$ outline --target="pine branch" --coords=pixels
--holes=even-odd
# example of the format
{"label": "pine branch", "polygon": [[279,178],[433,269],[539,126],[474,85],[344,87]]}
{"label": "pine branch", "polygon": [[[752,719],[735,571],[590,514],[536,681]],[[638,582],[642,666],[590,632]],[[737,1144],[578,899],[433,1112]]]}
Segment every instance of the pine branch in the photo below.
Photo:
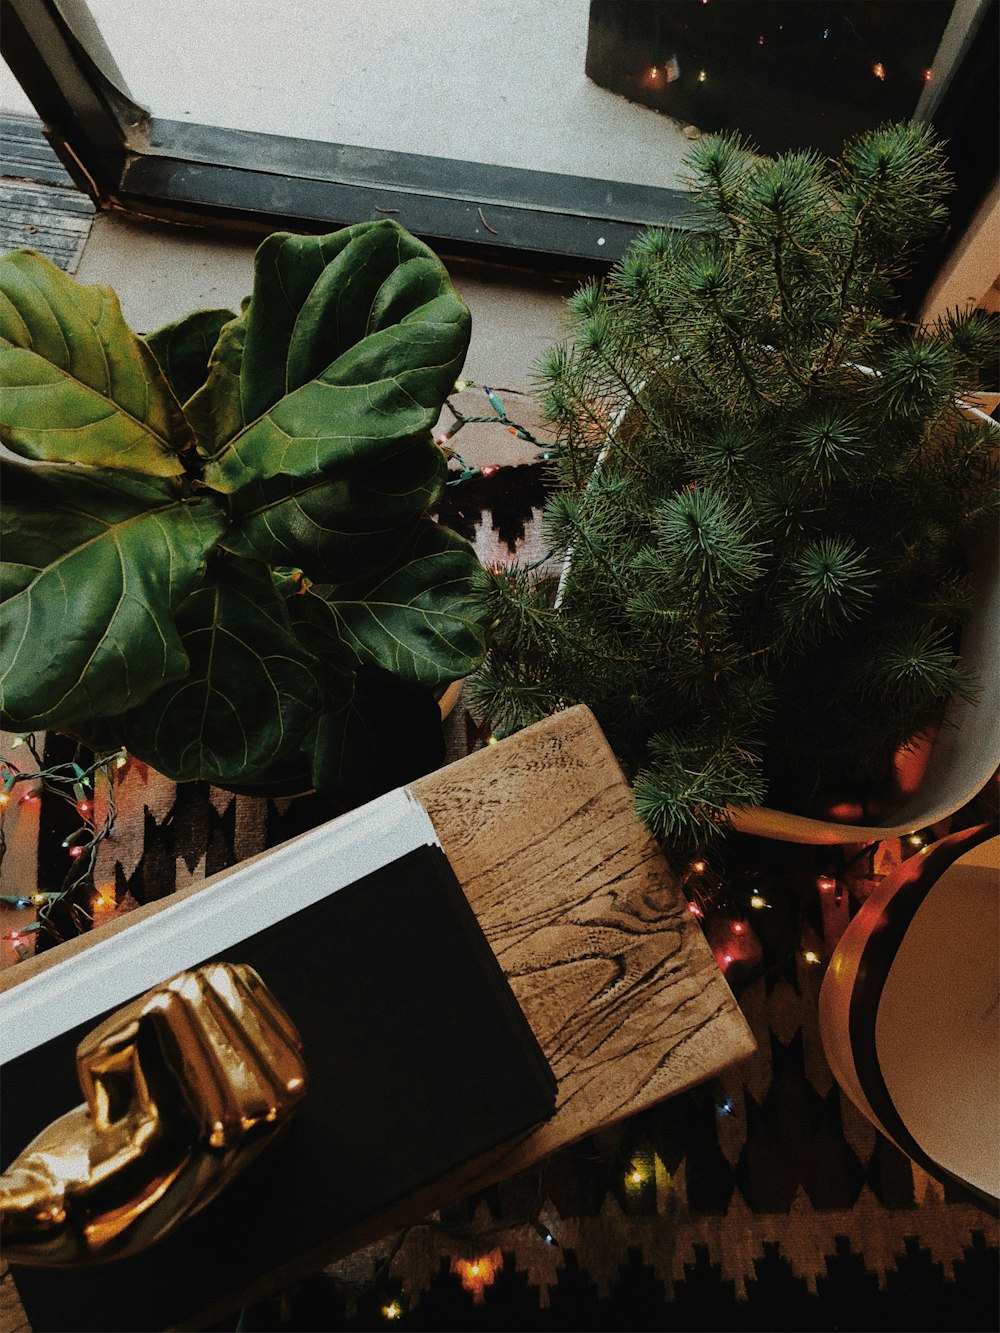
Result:
{"label": "pine branch", "polygon": [[635,807],[641,818],[670,847],[687,850],[711,844],[731,823],[731,810],[762,803],[766,789],[757,757],[727,737],[713,742],[698,732],[686,734],[675,731],[655,734],[650,741],[650,763],[637,774],[634,786]]}
{"label": "pine branch", "polygon": [[558,608],[544,602],[552,588],[510,582],[480,692],[507,723],[573,699],[589,703],[636,785],[637,805],[661,838],[691,845],[724,829],[731,805],[763,799],[762,752],[769,774],[787,773],[803,802],[826,782],[889,771],[894,748],[930,723],[950,697],[973,688],[955,653],[957,629],[968,608],[965,543],[994,520],[998,500],[996,430],[964,420],[955,396],[988,372],[998,323],[975,313],[957,311],[934,330],[908,327],[894,319],[894,282],[943,217],[941,201],[948,184],[941,148],[927,129],[904,124],[859,137],[835,165],[805,153],[764,160],[735,139],[704,139],[692,153],[693,182],[706,231],[681,235],[651,229],[601,283],[589,283],[569,302],[569,339],[539,367],[543,399],[561,450],[559,486],[546,511],[545,532],[570,559]]}

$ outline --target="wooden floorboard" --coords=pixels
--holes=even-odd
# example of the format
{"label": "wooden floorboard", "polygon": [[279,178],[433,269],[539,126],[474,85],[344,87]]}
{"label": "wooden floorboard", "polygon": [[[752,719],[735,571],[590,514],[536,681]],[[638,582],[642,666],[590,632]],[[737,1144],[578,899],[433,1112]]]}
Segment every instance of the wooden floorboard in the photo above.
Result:
{"label": "wooden floorboard", "polygon": [[38,251],[67,273],[76,273],[95,213],[95,206],[88,197],[77,190],[59,159],[45,138],[40,120],[9,114],[0,114],[0,251],[27,247]]}

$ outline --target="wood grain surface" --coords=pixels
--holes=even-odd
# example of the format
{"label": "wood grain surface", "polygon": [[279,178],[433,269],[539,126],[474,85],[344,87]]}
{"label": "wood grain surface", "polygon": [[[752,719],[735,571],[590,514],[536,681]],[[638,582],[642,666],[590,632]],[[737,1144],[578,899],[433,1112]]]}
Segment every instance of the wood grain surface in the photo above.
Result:
{"label": "wood grain surface", "polygon": [[630,789],[589,709],[578,705],[411,785],[428,811],[452,865],[559,1081],[557,1115],[511,1152],[503,1167],[516,1171],[550,1151],[716,1074],[755,1049],[751,1033],[654,839],[634,814]]}
{"label": "wood grain surface", "polygon": [[[590,711],[578,705],[413,783],[411,789],[427,810],[459,880],[558,1079],[557,1114],[528,1135],[480,1158],[346,1232],[318,1238],[316,1248],[210,1309],[186,1327],[198,1328],[280,1289],[317,1268],[486,1185],[527,1167],[561,1147],[714,1075],[753,1052],[753,1037],[657,845],[633,811],[630,788]],[[0,988],[89,945],[98,931],[7,971]],[[28,1329],[8,1279],[1,1288],[3,1329],[15,1333]],[[160,908],[152,904],[130,915],[135,919]],[[128,928],[127,917],[99,930]]]}

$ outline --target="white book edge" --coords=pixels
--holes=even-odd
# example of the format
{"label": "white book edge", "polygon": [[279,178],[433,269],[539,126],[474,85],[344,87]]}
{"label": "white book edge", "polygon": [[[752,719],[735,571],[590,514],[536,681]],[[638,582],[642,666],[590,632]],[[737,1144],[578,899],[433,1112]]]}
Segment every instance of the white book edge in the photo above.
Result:
{"label": "white book edge", "polygon": [[222,875],[215,883],[98,942],[56,966],[31,977],[0,994],[0,1064],[10,1061],[67,1030],[117,1007],[173,975],[225,950],[422,846],[440,844],[429,815],[407,788],[398,788]]}

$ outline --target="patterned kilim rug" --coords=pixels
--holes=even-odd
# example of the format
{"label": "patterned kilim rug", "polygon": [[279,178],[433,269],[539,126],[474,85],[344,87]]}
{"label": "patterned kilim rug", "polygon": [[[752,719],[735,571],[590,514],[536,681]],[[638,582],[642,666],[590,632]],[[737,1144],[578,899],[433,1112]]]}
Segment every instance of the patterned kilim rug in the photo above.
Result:
{"label": "patterned kilim rug", "polygon": [[[872,1128],[834,1083],[820,1044],[816,1011],[823,962],[864,895],[907,850],[898,845],[839,853],[749,840],[734,849],[725,876],[707,896],[725,904],[727,880],[766,889],[770,910],[753,914],[757,949],[727,974],[759,1042],[757,1053],[721,1078],[553,1156],[536,1168],[350,1257],[242,1315],[242,1329],[664,1329],[988,1330],[998,1328],[998,1227],[995,1217],[928,1177]],[[177,787],[134,762],[121,790],[115,838],[102,845],[97,875],[110,913],[150,900],[307,829],[330,813],[317,796],[267,803],[197,786]],[[539,467],[526,465],[450,489],[441,517],[474,540],[484,561],[539,558],[537,518],[544,494]],[[460,703],[447,722],[449,759],[484,744],[489,734]],[[65,862],[56,824],[46,829],[44,811],[40,885],[60,880]],[[989,792],[954,824],[979,822],[994,797]],[[816,876],[835,870],[838,893],[820,895]]]}

